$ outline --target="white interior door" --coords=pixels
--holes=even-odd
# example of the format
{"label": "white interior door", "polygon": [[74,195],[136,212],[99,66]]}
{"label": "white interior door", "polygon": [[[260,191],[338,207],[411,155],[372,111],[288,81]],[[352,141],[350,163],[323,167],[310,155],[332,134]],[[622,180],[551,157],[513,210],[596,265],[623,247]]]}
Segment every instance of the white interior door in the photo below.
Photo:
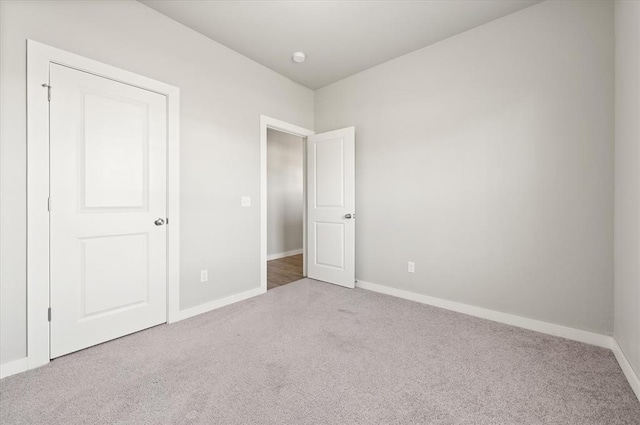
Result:
{"label": "white interior door", "polygon": [[308,256],[307,267],[308,277],[350,288],[355,288],[355,129],[350,127],[325,133],[309,136],[307,140],[307,208]]}
{"label": "white interior door", "polygon": [[50,78],[52,93],[50,105],[50,251],[51,359],[56,357],[165,322],[166,318],[166,182],[167,112],[165,96],[67,67],[51,63]]}

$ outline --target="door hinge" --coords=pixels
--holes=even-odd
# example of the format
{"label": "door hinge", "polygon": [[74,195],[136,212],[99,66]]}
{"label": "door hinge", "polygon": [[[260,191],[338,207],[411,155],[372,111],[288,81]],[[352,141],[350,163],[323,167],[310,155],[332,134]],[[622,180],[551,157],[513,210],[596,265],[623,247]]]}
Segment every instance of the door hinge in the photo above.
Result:
{"label": "door hinge", "polygon": [[49,307],[48,310],[48,322],[51,322],[51,307]]}
{"label": "door hinge", "polygon": [[47,208],[48,212],[51,212],[51,203],[50,198],[51,197],[47,198]]}
{"label": "door hinge", "polygon": [[50,103],[51,100],[51,88],[52,88],[49,84],[45,83],[43,83],[42,86],[47,88],[47,98]]}

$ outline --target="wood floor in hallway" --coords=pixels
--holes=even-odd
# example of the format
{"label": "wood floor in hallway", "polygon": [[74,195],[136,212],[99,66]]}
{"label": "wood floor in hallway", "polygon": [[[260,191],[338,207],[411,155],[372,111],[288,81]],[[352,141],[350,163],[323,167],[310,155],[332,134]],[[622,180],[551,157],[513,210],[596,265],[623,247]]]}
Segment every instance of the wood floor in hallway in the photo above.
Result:
{"label": "wood floor in hallway", "polygon": [[301,254],[273,260],[267,262],[267,288],[268,290],[299,280],[303,278],[303,255]]}

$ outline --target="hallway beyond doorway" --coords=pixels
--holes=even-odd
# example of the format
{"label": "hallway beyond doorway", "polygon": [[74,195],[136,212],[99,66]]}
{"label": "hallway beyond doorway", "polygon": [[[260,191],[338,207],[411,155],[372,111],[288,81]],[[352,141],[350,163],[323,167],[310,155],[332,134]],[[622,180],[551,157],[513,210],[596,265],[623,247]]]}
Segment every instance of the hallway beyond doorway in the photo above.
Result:
{"label": "hallway beyond doorway", "polygon": [[269,290],[299,280],[303,278],[303,254],[299,254],[297,255],[291,256],[273,260],[267,262],[267,289]]}

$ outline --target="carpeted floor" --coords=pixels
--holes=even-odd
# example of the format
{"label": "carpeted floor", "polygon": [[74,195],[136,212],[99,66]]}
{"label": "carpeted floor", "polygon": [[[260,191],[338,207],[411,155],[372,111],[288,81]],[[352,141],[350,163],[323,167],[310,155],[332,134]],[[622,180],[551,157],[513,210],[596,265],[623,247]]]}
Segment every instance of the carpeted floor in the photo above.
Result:
{"label": "carpeted floor", "polygon": [[264,295],[172,325],[164,325],[54,360],[49,366],[0,380],[0,424],[445,424],[560,424],[564,425],[615,424],[640,424],[640,405],[610,351],[358,289],[350,290],[310,280],[304,280],[274,289]]}

